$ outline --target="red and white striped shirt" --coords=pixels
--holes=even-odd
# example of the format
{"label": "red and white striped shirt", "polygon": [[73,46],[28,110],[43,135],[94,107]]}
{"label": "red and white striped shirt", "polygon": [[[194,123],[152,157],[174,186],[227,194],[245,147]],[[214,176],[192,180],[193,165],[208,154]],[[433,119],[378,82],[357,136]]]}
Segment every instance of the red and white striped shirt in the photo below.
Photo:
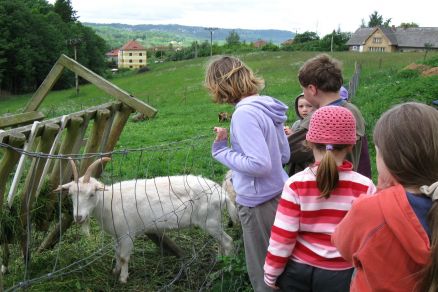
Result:
{"label": "red and white striped shirt", "polygon": [[331,235],[337,225],[343,218],[351,207],[354,200],[361,194],[375,194],[376,188],[370,179],[352,170],[352,164],[345,160],[342,166],[338,166],[339,176],[339,182],[337,186],[331,193],[329,198],[320,198],[320,192],[317,187],[316,178],[317,166],[309,167],[293,176],[286,181],[277,210],[274,224],[271,230],[271,236],[264,267],[265,275],[265,283],[274,285],[278,276],[282,273],[289,258],[294,261],[329,270],[344,270],[353,267],[343,259],[331,242]]}

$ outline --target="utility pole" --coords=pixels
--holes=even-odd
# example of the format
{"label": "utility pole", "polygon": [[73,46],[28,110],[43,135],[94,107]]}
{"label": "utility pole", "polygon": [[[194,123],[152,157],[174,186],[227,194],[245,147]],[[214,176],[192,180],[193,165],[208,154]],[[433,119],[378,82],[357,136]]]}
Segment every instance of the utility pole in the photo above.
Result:
{"label": "utility pole", "polygon": [[333,44],[335,31],[334,29],[331,36],[331,53],[333,53]]}
{"label": "utility pole", "polygon": [[[79,38],[75,38],[71,39],[68,39],[67,42],[69,45],[73,46],[74,52],[74,60],[77,61],[77,47],[81,42],[82,40]],[[76,94],[78,97],[79,93],[79,87],[78,76],[75,72],[75,84]]]}
{"label": "utility pole", "polygon": [[210,31],[210,56],[212,56],[212,39],[213,31],[218,30],[218,28],[210,27],[204,29]]}

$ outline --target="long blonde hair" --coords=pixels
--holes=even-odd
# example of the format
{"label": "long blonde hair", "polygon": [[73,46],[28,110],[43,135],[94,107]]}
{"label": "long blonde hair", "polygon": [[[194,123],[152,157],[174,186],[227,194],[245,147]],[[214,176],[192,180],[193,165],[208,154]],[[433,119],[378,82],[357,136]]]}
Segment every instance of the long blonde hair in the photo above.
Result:
{"label": "long blonde hair", "polygon": [[338,168],[335,157],[333,151],[338,152],[345,151],[345,157],[347,154],[347,148],[352,146],[343,144],[332,145],[333,149],[331,150],[326,150],[327,145],[323,144],[307,142],[309,148],[316,147],[317,151],[324,152],[323,157],[318,166],[316,176],[316,181],[318,189],[320,192],[320,198],[324,198],[328,199],[332,191],[337,187],[339,180],[339,173]]}
{"label": "long blonde hair", "polygon": [[245,65],[242,61],[237,58],[229,56],[221,56],[211,61],[207,67],[205,78],[205,87],[209,90],[213,97],[213,101],[217,103],[226,103],[235,104],[240,101],[241,98],[257,94],[264,88],[264,80],[255,76],[251,69]]}

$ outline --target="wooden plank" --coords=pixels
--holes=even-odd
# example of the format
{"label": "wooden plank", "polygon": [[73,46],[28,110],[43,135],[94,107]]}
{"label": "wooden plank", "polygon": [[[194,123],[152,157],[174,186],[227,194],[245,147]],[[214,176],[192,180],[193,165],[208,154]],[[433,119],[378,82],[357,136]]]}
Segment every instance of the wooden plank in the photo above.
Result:
{"label": "wooden plank", "polygon": [[62,72],[64,68],[64,66],[59,63],[59,58],[58,60],[54,65],[51,70],[37,90],[32,97],[30,101],[27,105],[24,111],[25,112],[36,111],[43,100],[44,98],[48,93],[59,78],[62,74]]}
{"label": "wooden plank", "polygon": [[122,89],[118,87],[72,59],[62,54],[58,61],[67,68],[95,85],[102,90],[126,104],[137,111],[144,114],[150,118],[154,116],[157,112],[156,109],[148,105]]}
{"label": "wooden plank", "polygon": [[43,113],[35,111],[30,111],[32,112],[21,113],[3,117],[0,117],[0,128],[4,128],[12,126],[21,125],[30,123],[34,121],[40,121],[46,117]]}
{"label": "wooden plank", "polygon": [[[85,148],[84,153],[97,153],[101,144],[106,126],[109,121],[110,123],[109,117],[110,119],[111,112],[107,108],[102,110],[98,110],[94,121],[92,129]],[[85,158],[81,160],[80,170],[79,171],[79,175],[82,176],[85,172],[88,167],[94,160],[94,158]]]}
{"label": "wooden plank", "polygon": [[[90,118],[94,118],[96,111],[100,109],[110,109],[114,106],[119,107],[122,105],[119,101],[113,102],[109,102],[104,104],[92,107],[88,109],[73,113],[66,115],[69,117],[77,116],[81,117],[86,115],[90,115]],[[32,126],[33,125],[28,125],[20,127],[9,130],[6,130],[0,134],[0,142],[7,143],[8,137],[11,133],[16,133],[18,132],[22,133],[27,137],[29,136]],[[44,124],[52,124],[54,123],[60,125],[61,123],[62,116],[40,122],[40,127],[36,134],[36,138],[37,137],[41,136]]]}
{"label": "wooden plank", "polygon": [[[4,195],[6,187],[6,184],[10,174],[13,172],[14,167],[17,163],[21,155],[13,149],[5,148],[4,150],[5,152],[0,163],[0,215],[2,212]],[[17,148],[22,148],[27,138],[21,133],[10,134],[8,141],[9,145]]]}
{"label": "wooden plank", "polygon": [[[84,119],[81,117],[72,117],[67,125],[67,134],[61,145],[60,150],[58,154],[72,154],[72,151],[75,146],[77,137],[81,135],[82,129],[82,124],[84,123]],[[71,169],[68,164],[68,160],[64,159],[58,159],[56,162],[51,174],[50,181],[51,186],[56,187],[61,184],[68,182],[70,178],[68,174],[71,174]],[[62,179],[62,181],[59,180]]]}
{"label": "wooden plank", "polygon": [[[121,109],[115,113],[114,119],[111,128],[110,133],[104,147],[104,153],[113,151],[114,148],[122,132],[125,125],[129,118],[129,117],[133,110],[132,108],[124,104],[123,103]],[[95,169],[94,177],[99,178],[102,170],[101,167]]]}
{"label": "wooden plank", "polygon": [[[21,222],[24,231],[26,226],[35,200],[37,188],[41,179],[43,179],[42,174],[47,158],[34,157],[26,177],[23,190],[21,196]],[[46,124],[43,130],[43,133],[39,142],[36,152],[41,153],[49,153],[53,142],[60,127],[56,124]]]}

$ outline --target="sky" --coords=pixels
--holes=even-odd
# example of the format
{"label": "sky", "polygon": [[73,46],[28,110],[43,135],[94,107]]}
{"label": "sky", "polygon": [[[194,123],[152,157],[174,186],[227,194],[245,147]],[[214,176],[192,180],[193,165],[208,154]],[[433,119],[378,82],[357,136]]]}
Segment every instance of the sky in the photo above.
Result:
{"label": "sky", "polygon": [[[400,1],[390,0],[341,1],[321,0],[304,0],[298,1],[286,0],[154,0],[70,0],[81,22],[110,23],[139,24],[176,24],[193,26],[244,29],[277,29],[300,33],[307,31],[317,32],[321,37],[339,28],[344,32],[353,32],[360,27],[363,19],[367,25],[370,14],[376,11],[385,19],[391,18],[391,24],[397,26],[404,22],[414,22],[423,27],[438,27],[438,19],[431,0]],[[51,4],[56,0],[49,0]]]}

